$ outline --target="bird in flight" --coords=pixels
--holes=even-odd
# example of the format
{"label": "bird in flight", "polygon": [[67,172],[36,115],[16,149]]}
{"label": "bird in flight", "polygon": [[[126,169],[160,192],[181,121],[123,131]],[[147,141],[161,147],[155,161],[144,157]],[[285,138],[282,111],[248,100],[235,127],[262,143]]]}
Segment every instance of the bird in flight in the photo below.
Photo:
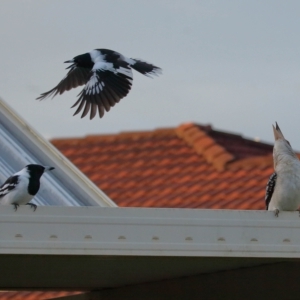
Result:
{"label": "bird in flight", "polygon": [[275,140],[273,151],[274,166],[275,172],[271,175],[267,184],[265,197],[266,207],[267,210],[274,211],[276,217],[278,217],[280,211],[293,211],[297,210],[300,204],[300,162],[296,154],[293,150],[289,142],[285,138],[276,121],[276,125],[273,129]]}
{"label": "bird in flight", "polygon": [[40,186],[40,179],[44,172],[50,171],[54,169],[54,167],[43,166],[35,164],[29,164],[24,168],[20,171],[14,174],[7,179],[0,188],[0,204],[4,205],[13,204],[16,211],[19,205],[30,205],[35,211],[37,207],[34,203],[29,203],[39,190]]}
{"label": "bird in flight", "polygon": [[95,49],[90,52],[76,56],[72,59],[65,62],[72,64],[66,68],[70,69],[65,77],[52,89],[40,95],[36,100],[42,100],[50,96],[56,96],[79,86],[86,85],[78,95],[78,99],[72,108],[78,106],[74,116],[83,110],[81,118],[86,116],[90,111],[90,119],[94,118],[98,111],[100,118],[112,107],[128,94],[131,88],[133,77],[132,68],[144,75],[151,77],[151,75],[158,75],[162,72],[160,68],[152,64],[136,59],[128,58],[117,52],[106,49]]}

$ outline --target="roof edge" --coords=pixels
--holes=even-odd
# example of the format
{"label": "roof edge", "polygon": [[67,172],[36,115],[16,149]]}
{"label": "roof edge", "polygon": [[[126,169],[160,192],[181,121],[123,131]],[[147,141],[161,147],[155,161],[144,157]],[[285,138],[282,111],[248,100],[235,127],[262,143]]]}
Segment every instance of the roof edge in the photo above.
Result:
{"label": "roof edge", "polygon": [[[4,255],[46,255],[51,256],[64,255],[76,255],[143,256],[222,257],[300,258],[299,221],[299,215],[297,211],[290,212],[282,211],[279,219],[270,211],[195,209],[165,208],[126,208],[94,207],[64,207],[42,206],[33,214],[31,210],[23,206],[19,208],[17,213],[9,206],[2,206],[0,211],[1,223],[0,239],[5,242],[0,244],[0,257]],[[20,223],[23,227],[20,233]],[[15,239],[17,235],[23,237]]]}

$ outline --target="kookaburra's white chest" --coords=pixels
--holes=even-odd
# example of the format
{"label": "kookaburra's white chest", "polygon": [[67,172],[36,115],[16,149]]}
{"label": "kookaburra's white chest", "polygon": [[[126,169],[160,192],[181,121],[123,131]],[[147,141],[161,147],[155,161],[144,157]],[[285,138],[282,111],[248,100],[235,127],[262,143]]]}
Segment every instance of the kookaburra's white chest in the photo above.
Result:
{"label": "kookaburra's white chest", "polygon": [[300,205],[300,161],[296,159],[290,159],[292,160],[282,161],[277,164],[275,171],[277,174],[277,178],[275,188],[269,205],[268,210],[273,210],[277,209],[280,211],[293,211],[297,210]]}

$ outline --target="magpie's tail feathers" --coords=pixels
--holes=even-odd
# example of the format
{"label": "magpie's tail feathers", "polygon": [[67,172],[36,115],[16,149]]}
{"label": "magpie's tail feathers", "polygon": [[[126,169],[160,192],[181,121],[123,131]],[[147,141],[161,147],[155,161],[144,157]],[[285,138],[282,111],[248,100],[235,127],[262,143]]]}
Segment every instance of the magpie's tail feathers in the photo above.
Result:
{"label": "magpie's tail feathers", "polygon": [[142,74],[149,77],[152,77],[152,75],[156,75],[157,76],[161,74],[162,74],[162,69],[146,62],[136,59],[131,59],[135,62],[131,64],[131,67]]}

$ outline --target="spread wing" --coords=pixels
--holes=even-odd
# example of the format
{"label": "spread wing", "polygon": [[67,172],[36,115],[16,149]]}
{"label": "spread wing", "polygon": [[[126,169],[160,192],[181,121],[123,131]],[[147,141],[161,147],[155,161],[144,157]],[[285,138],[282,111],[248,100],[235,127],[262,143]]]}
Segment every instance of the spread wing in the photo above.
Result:
{"label": "spread wing", "polygon": [[266,188],[265,199],[266,206],[266,210],[268,210],[268,207],[270,202],[275,188],[277,176],[278,175],[274,172],[270,177],[267,184]]}
{"label": "spread wing", "polygon": [[19,176],[11,176],[6,180],[0,188],[0,198],[4,197],[6,195],[15,188],[19,181]]}
{"label": "spread wing", "polygon": [[81,118],[85,117],[90,110],[90,119],[94,118],[98,110],[100,118],[103,117],[105,111],[107,112],[117,103],[124,97],[127,95],[131,88],[132,82],[132,71],[130,65],[125,62],[120,61],[117,65],[105,62],[99,62],[95,64],[91,72],[92,74],[89,79],[84,88],[80,93],[77,102],[72,107],[79,106],[73,115],[77,115],[83,108],[83,112]]}
{"label": "spread wing", "polygon": [[71,68],[65,77],[65,78],[60,81],[59,84],[49,91],[41,94],[36,100],[42,100],[50,96],[54,97],[58,94],[61,94],[72,89],[85,84],[88,82],[92,74],[91,69],[87,68],[77,67],[74,63],[67,68]]}

